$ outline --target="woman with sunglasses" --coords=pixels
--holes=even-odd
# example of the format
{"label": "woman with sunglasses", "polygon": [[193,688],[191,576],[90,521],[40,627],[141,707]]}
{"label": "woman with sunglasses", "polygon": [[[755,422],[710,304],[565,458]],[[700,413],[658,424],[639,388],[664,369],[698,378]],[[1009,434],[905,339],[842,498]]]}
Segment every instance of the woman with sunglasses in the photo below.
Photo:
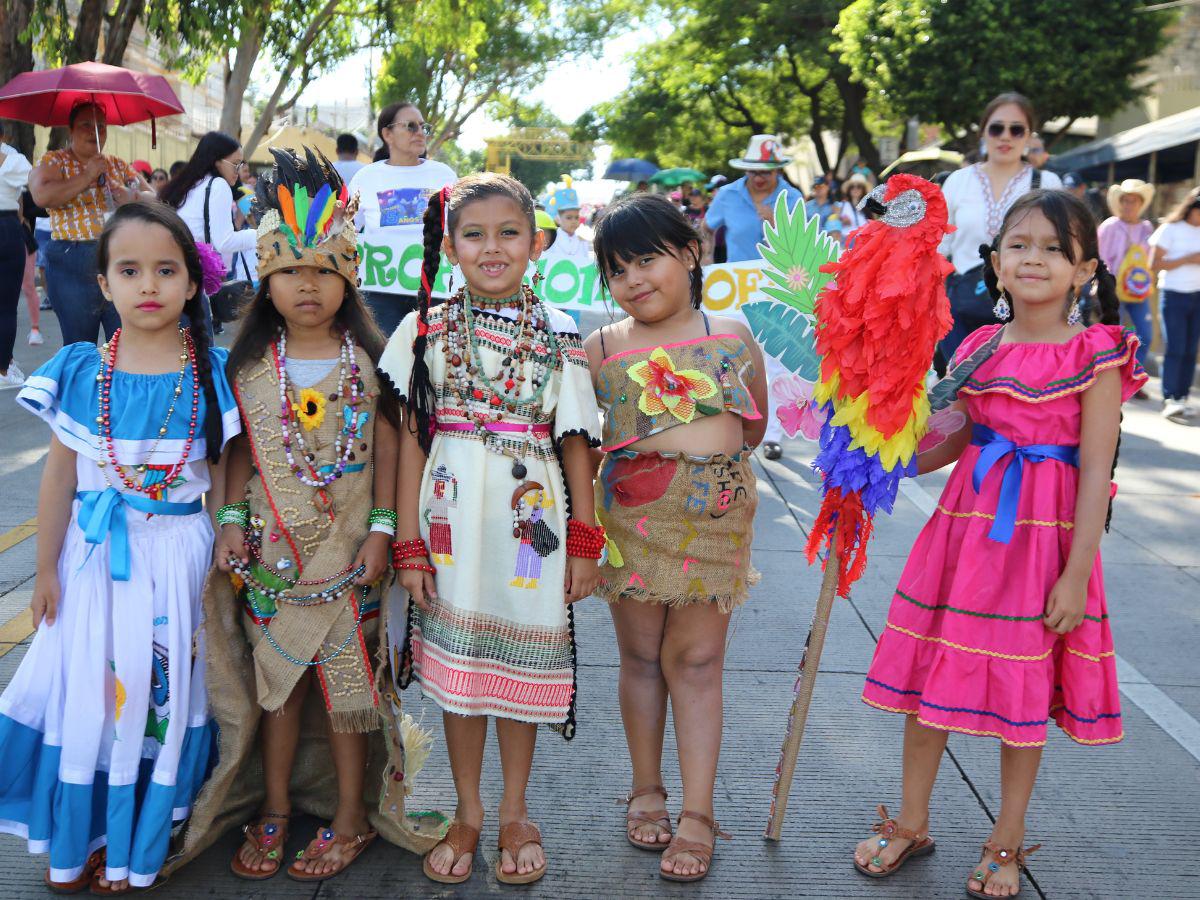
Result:
{"label": "woman with sunglasses", "polygon": [[[423,243],[423,217],[431,195],[458,180],[455,172],[443,163],[425,158],[430,129],[416,105],[399,101],[384,107],[377,121],[377,132],[382,144],[375,161],[359,170],[349,183],[349,195],[359,194],[359,211],[355,221],[362,232],[361,291],[384,335],[390,335],[407,313],[416,309],[416,279],[399,270],[405,249]],[[408,269],[416,272],[415,264]]]}
{"label": "woman with sunglasses", "polygon": [[952,173],[942,184],[951,222],[957,229],[943,240],[940,249],[956,268],[946,281],[955,326],[939,345],[939,355],[946,360],[951,359],[959,344],[975,329],[997,321],[992,311],[992,301],[983,282],[983,268],[980,262],[979,247],[992,242],[1008,210],[1019,197],[1035,188],[1058,189],[1063,185],[1057,175],[1037,169],[1026,162],[1026,152],[1037,123],[1032,103],[1019,93],[1004,93],[994,98],[985,108],[981,121],[981,161]]}

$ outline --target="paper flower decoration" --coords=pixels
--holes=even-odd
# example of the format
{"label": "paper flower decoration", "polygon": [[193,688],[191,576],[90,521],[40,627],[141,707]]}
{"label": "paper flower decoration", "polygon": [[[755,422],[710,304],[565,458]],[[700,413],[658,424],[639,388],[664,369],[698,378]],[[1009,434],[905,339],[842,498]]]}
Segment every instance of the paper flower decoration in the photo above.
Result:
{"label": "paper flower decoration", "polygon": [[669,411],[675,418],[688,424],[694,419],[697,408],[697,401],[714,397],[720,389],[712,378],[699,370],[677,370],[669,354],[661,346],[652,352],[649,359],[630,367],[628,371],[628,377],[643,388],[638,400],[638,409],[648,416],[655,416]]}
{"label": "paper flower decoration", "polygon": [[310,431],[320,427],[324,419],[326,408],[326,400],[323,394],[311,388],[304,388],[301,392],[299,402],[293,405],[298,420],[306,430]]}
{"label": "paper flower decoration", "polygon": [[196,246],[199,253],[203,275],[202,288],[205,294],[212,296],[220,289],[225,277],[226,269],[223,258],[212,246],[204,242],[196,242]]}
{"label": "paper flower decoration", "polygon": [[811,442],[819,439],[824,418],[818,405],[813,402],[814,383],[795,375],[790,375],[775,379],[771,384],[770,390],[772,397],[777,403],[776,415],[788,437],[794,438],[798,433]]}
{"label": "paper flower decoration", "polygon": [[918,443],[918,452],[925,452],[938,446],[945,442],[949,436],[962,428],[966,425],[967,417],[962,412],[949,408],[945,408],[931,415],[927,422],[928,430]]}

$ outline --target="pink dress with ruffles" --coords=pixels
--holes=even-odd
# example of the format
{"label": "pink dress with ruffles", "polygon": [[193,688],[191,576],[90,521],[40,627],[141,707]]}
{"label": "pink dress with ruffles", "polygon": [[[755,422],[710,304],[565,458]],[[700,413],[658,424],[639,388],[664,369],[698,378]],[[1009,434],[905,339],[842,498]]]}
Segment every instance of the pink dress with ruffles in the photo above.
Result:
{"label": "pink dress with ruffles", "polygon": [[[1050,717],[1073,739],[1084,744],[1114,743],[1123,736],[1115,660],[1099,554],[1090,575],[1084,623],[1067,635],[1057,635],[1042,624],[1045,601],[1064,568],[1070,551],[1079,472],[1076,466],[1055,458],[1024,462],[1012,536],[1006,544],[988,536],[998,512],[1001,483],[1012,453],[1002,457],[986,472],[977,494],[971,477],[982,448],[970,443],[956,464],[933,515],[920,534],[905,566],[867,677],[862,700],[881,709],[915,715],[924,726],[997,738],[1014,747],[1043,746]],[[1119,370],[1123,402],[1129,399],[1148,377],[1134,358],[1138,338],[1117,326],[1093,325],[1063,344],[1002,344],[961,389],[971,420],[1020,445],[1079,445],[1082,394],[1106,368]],[[963,359],[993,335],[998,325],[980,328],[963,342],[956,356]]]}

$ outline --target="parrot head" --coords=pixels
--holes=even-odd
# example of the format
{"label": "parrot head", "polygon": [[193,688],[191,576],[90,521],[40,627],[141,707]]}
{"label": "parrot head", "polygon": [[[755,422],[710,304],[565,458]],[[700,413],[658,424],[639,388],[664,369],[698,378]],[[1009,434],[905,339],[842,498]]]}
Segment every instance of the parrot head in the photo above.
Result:
{"label": "parrot head", "polygon": [[948,213],[946,203],[940,187],[925,179],[911,174],[897,174],[873,189],[859,204],[859,209],[875,216],[886,225],[896,228],[908,229],[912,228],[935,235],[939,240],[941,235],[954,230],[954,226],[947,224]]}

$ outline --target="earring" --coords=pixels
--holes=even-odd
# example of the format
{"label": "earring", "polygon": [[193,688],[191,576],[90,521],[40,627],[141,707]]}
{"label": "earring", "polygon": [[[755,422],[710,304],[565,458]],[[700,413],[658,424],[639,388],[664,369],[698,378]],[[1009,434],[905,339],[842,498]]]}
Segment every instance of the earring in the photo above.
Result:
{"label": "earring", "polygon": [[1007,321],[1011,315],[1011,308],[1006,296],[1004,286],[1002,282],[998,282],[997,287],[999,291],[999,295],[996,300],[993,307],[993,313],[996,318],[1001,321]]}
{"label": "earring", "polygon": [[1082,293],[1074,297],[1070,305],[1066,323],[1071,326],[1079,325],[1082,321],[1085,303]]}
{"label": "earring", "polygon": [[535,271],[531,279],[533,285],[535,289],[544,280],[544,276],[542,275],[540,271],[536,270]]}
{"label": "earring", "polygon": [[448,279],[447,293],[451,295],[453,294],[454,278],[454,272],[452,268],[449,274]]}

